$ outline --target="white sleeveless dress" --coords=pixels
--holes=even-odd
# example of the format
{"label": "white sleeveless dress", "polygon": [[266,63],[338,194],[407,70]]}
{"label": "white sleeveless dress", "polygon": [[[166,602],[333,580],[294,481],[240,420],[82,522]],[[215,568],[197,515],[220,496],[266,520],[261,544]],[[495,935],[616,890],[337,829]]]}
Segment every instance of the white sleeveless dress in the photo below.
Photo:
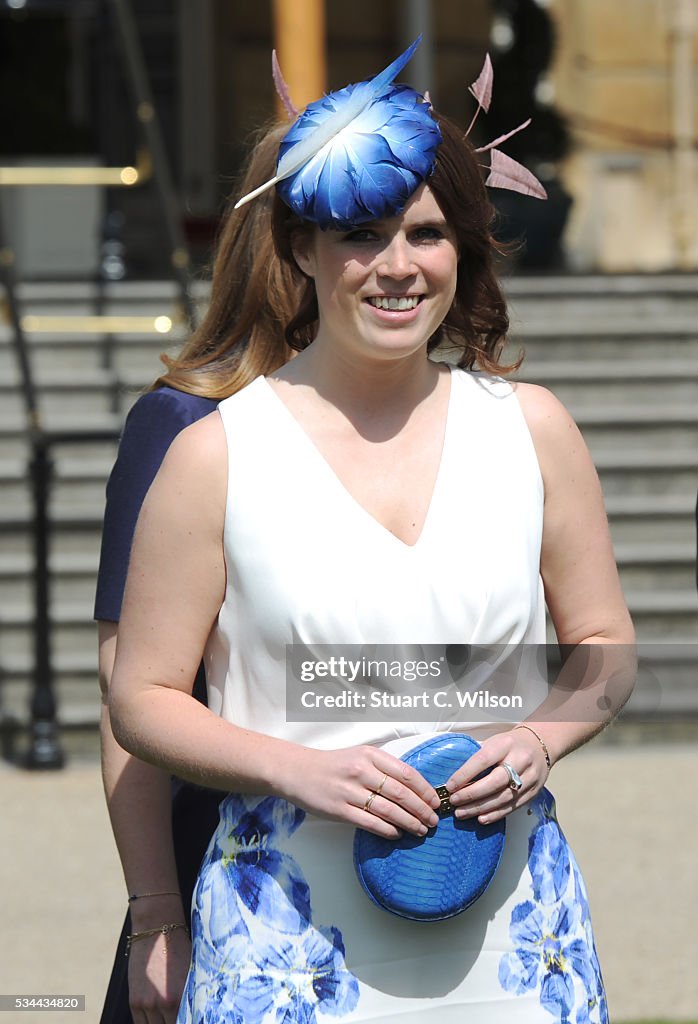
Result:
{"label": "white sleeveless dress", "polygon": [[[398,540],[354,500],[264,377],[218,406],[228,439],[229,475],[225,528],[226,596],[206,654],[209,707],[229,722],[323,750],[365,743],[384,744],[397,756],[435,732],[451,729],[485,737],[493,723],[377,721],[293,722],[286,718],[286,645],[528,644],[545,643],[543,590],[539,570],[544,490],[533,444],[516,397],[508,382],[454,369],[441,463],[423,531],[413,547]],[[494,1024],[604,1024],[608,1018],[583,879],[556,819],[553,797],[544,789],[535,800],[507,817],[505,850],[498,872],[484,895],[464,913],[440,923],[410,922],[373,906],[357,882],[352,863],[352,827],[318,818],[279,798],[231,794],[221,803],[221,818],[202,865],[192,904],[192,962],[177,1024],[321,1024],[332,1021]],[[529,683],[545,697],[545,679]]]}

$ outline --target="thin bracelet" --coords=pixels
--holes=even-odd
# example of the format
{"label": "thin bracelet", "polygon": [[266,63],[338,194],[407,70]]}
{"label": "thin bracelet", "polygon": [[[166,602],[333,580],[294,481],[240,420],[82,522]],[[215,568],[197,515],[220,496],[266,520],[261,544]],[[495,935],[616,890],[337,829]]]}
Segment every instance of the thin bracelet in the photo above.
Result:
{"label": "thin bracelet", "polygon": [[125,956],[128,957],[133,943],[139,940],[159,934],[164,935],[167,942],[169,933],[177,929],[183,929],[188,932],[188,928],[186,924],[182,923],[172,923],[139,932],[135,932],[127,936],[126,945]]}
{"label": "thin bracelet", "polygon": [[128,897],[128,902],[129,904],[137,900],[145,898],[174,895],[177,896],[181,896],[180,892],[176,891],[171,891],[167,892],[158,892],[137,894],[133,894]]}
{"label": "thin bracelet", "polygon": [[552,766],[551,760],[548,749],[544,741],[538,733],[531,727],[525,724],[520,724],[514,727],[517,729],[526,729],[533,734],[538,741],[543,751],[548,769],[550,770]]}

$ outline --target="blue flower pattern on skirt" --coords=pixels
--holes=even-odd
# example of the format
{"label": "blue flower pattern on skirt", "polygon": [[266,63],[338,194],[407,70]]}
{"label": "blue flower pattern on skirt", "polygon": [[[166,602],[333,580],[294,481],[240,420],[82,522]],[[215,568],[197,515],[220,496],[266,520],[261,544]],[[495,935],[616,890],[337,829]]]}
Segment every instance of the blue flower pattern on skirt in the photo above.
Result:
{"label": "blue flower pattern on skirt", "polygon": [[[543,789],[530,809],[538,815],[538,823],[530,835],[528,863],[533,899],[520,902],[513,908],[510,924],[510,936],[516,951],[504,954],[499,964],[499,982],[504,989],[518,995],[538,988],[541,1005],[557,1024],[608,1024],[606,999],[592,933],[587,896],[581,874],[557,821],[553,796]],[[584,994],[579,994],[580,984]]]}
{"label": "blue flower pattern on skirt", "polygon": [[312,922],[309,888],[295,860],[278,848],[302,823],[306,812],[281,799],[229,795],[221,805],[221,820],[204,859],[197,884],[192,915],[193,960],[178,1017],[178,1024],[218,1024],[222,1020],[234,1024],[255,1021],[266,1024],[317,1024],[317,1012],[337,1018],[353,1010],[359,999],[358,982],[345,966],[343,937],[336,927],[315,927]]}

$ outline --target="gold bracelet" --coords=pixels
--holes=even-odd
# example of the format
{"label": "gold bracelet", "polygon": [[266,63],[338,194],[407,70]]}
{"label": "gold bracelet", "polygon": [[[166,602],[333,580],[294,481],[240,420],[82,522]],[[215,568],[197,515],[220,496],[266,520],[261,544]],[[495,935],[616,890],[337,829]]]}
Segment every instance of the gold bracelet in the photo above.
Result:
{"label": "gold bracelet", "polygon": [[544,741],[538,733],[531,727],[525,724],[520,724],[514,727],[517,729],[526,729],[533,734],[538,741],[543,751],[548,769],[550,770],[552,766],[551,760],[548,749]]}
{"label": "gold bracelet", "polygon": [[182,923],[172,923],[139,932],[135,932],[127,936],[126,943],[125,957],[129,955],[132,944],[139,940],[159,934],[164,935],[167,942],[170,932],[181,928],[188,932],[188,928],[186,924]]}
{"label": "gold bracelet", "polygon": [[128,897],[128,902],[129,904],[140,899],[163,896],[175,895],[176,896],[182,896],[178,891],[169,891],[167,892],[152,892],[137,894],[133,894]]}

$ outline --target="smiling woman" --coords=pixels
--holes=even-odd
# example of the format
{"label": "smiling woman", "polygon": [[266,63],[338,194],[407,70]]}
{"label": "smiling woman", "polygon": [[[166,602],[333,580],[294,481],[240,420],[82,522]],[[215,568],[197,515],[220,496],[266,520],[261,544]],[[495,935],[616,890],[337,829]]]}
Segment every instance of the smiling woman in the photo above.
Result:
{"label": "smiling woman", "polygon": [[[598,732],[621,706],[632,684],[623,652],[633,634],[615,570],[598,481],[580,434],[564,408],[544,389],[506,383],[501,360],[507,327],[506,306],[493,271],[491,212],[475,154],[466,139],[409,87],[390,84],[404,57],[376,78],[310,104],[281,145],[273,232],[281,258],[305,274],[305,295],[285,334],[298,353],[288,364],[242,389],[175,440],[142,509],[133,549],[112,688],[112,720],[118,740],[139,756],[229,794],[200,870],[192,906],[192,961],[178,1022],[319,1024],[319,1020],[491,1024],[606,1024],[608,1017],[583,880],[560,827],[546,782],[554,763]],[[561,644],[587,652],[578,675],[571,657],[562,682],[548,686],[535,659],[526,658],[516,690],[525,699],[520,722],[462,703],[462,720],[440,718],[440,703],[411,702],[405,719],[406,678],[389,676],[384,707],[399,720],[372,719],[357,700],[354,720],[323,703],[324,722],[286,714],[285,691],[295,652],[317,664],[358,645],[371,658],[412,665],[416,649],[479,646],[527,651],[545,642],[545,601]],[[506,822],[506,843],[493,883],[463,914],[431,923],[402,919],[368,901],[352,867],[354,829],[432,853],[438,812],[453,815],[450,830],[477,834]],[[401,758],[420,744],[453,729],[470,734],[473,753],[437,786]],[[190,699],[191,680],[205,654],[209,708]],[[458,354],[451,367],[428,357],[440,344]],[[427,869],[413,897],[424,899],[438,877]],[[465,674],[461,685],[481,693],[489,677]]]}
{"label": "smiling woman", "polygon": [[[430,196],[423,228],[427,236],[416,247],[444,249],[442,243],[449,242],[456,249],[457,267],[454,296],[442,319],[428,336],[427,349],[430,353],[439,345],[453,349],[459,366],[470,370],[475,366],[492,373],[511,372],[519,363],[502,364],[501,358],[509,325],[506,303],[493,265],[499,251],[491,230],[494,213],[485,188],[477,155],[459,127],[434,112],[442,139],[427,186],[419,186],[410,201],[409,208],[424,195]],[[357,250],[364,250],[363,257],[357,252],[357,260],[366,260],[378,244],[379,229],[394,230],[394,219],[354,228],[345,234],[335,231],[319,231],[317,226],[296,214],[277,196],[274,208],[274,237],[280,256],[294,265],[297,252],[307,252],[317,240],[323,238],[346,239],[346,244],[356,243]],[[316,337],[318,310],[315,284],[310,280],[302,297],[299,310],[286,329],[287,343],[299,352]],[[407,259],[407,252],[397,251],[401,259]],[[398,267],[400,284],[406,280]],[[428,224],[429,215],[436,218],[435,224]]]}

